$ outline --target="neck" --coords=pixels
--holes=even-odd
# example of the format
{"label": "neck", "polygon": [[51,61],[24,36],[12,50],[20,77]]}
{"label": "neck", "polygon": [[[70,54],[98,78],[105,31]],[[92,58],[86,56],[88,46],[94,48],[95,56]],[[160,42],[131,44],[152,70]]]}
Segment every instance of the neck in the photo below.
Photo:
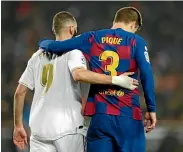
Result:
{"label": "neck", "polygon": [[69,39],[73,38],[72,37],[71,35],[63,34],[59,34],[61,35],[56,35],[56,41],[63,41]]}
{"label": "neck", "polygon": [[130,27],[123,23],[114,23],[111,29],[115,29],[120,28],[125,31],[132,33],[134,32],[130,29]]}

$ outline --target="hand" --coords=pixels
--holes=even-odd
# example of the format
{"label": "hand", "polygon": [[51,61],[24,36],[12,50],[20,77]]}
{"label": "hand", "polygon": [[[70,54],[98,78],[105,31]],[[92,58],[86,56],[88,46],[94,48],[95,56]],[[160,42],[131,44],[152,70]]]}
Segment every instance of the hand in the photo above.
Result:
{"label": "hand", "polygon": [[[145,114],[144,123],[144,127],[146,127],[145,132],[146,130],[146,134],[147,133],[153,130],[155,127],[157,121],[156,118],[156,113],[154,112],[146,112]],[[148,122],[150,122],[149,126],[148,123]]]}
{"label": "hand", "polygon": [[133,72],[128,72],[126,73],[121,74],[123,75],[117,76],[112,76],[112,84],[117,85],[124,88],[131,90],[134,90],[139,85],[138,80],[136,80],[132,78],[129,77],[129,75],[133,75],[135,73]]}
{"label": "hand", "polygon": [[[132,80],[132,85],[138,86],[139,84],[138,80],[131,78]],[[121,75],[129,76],[134,74],[134,72],[126,72]]]}
{"label": "hand", "polygon": [[25,129],[22,127],[24,126],[20,127],[15,127],[14,130],[13,137],[13,141],[16,146],[22,150],[24,149],[24,145],[27,144],[27,135]]}

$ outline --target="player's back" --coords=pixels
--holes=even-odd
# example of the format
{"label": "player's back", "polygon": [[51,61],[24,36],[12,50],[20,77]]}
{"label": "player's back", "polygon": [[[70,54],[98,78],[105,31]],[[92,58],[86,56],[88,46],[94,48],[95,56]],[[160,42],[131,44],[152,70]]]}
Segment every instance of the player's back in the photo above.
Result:
{"label": "player's back", "polygon": [[50,60],[47,54],[39,50],[31,59],[33,64],[34,64],[33,68],[34,74],[35,90],[34,97],[31,109],[30,120],[30,125],[32,134],[40,138],[49,139],[55,139],[61,136],[76,130],[76,128],[83,124],[83,118],[81,114],[81,104],[80,102],[81,98],[80,83],[73,80],[68,67],[68,57],[71,52],[65,54],[61,56],[52,55]]}
{"label": "player's back", "polygon": [[[90,57],[86,58],[90,61],[90,67],[92,71],[99,73],[115,76],[119,75],[125,72],[136,72],[132,77],[137,79],[138,73],[137,67],[135,61],[135,42],[139,37],[132,33],[127,32],[121,29],[107,29],[94,32],[93,37],[90,39],[91,43],[90,53]],[[90,90],[88,101],[85,112],[86,115],[92,115],[95,113],[105,113],[113,115],[118,115],[125,116],[137,119],[141,119],[141,113],[139,101],[139,96],[138,89],[131,91],[117,86],[103,85],[91,85]]]}

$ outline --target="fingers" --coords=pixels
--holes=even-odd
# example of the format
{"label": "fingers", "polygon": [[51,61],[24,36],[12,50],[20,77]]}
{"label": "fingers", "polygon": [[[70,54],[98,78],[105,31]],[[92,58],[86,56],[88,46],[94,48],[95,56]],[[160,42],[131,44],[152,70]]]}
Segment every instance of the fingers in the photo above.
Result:
{"label": "fingers", "polygon": [[15,138],[13,141],[16,146],[20,149],[23,150],[24,148],[24,141],[17,141]]}
{"label": "fingers", "polygon": [[148,129],[152,129],[151,130],[155,128],[156,123],[157,122],[153,120],[150,126],[148,126]]}
{"label": "fingers", "polygon": [[24,129],[25,128],[19,127],[21,128],[17,127],[15,129],[14,127],[13,141],[16,146],[22,150],[24,149],[25,144],[29,143],[27,141],[27,135]]}
{"label": "fingers", "polygon": [[144,119],[144,127],[146,127],[148,122],[148,120],[146,119]]}
{"label": "fingers", "polygon": [[134,79],[133,80],[133,85],[134,85],[138,86],[139,84],[138,80]]}
{"label": "fingers", "polygon": [[137,86],[133,85],[129,85],[131,86],[127,89],[132,90],[133,90],[137,88]]}
{"label": "fingers", "polygon": [[126,72],[121,75],[124,75],[129,76],[134,74],[134,72]]}
{"label": "fingers", "polygon": [[[135,72],[129,72],[127,73],[123,74],[118,77],[118,80],[122,80],[120,81],[113,81],[114,79],[112,80],[113,82],[112,83],[114,84],[130,90],[132,90],[136,89],[138,85],[138,81],[134,79],[129,77],[128,75],[127,77],[127,75],[132,74]],[[126,75],[124,74],[128,74]]]}
{"label": "fingers", "polygon": [[14,137],[13,140],[14,144],[19,148],[22,150],[24,149],[24,145],[29,143],[27,141],[27,136],[22,136],[24,137],[17,137],[19,138]]}
{"label": "fingers", "polygon": [[24,140],[25,144],[28,144],[27,139],[27,138],[26,136]]}
{"label": "fingers", "polygon": [[22,138],[25,144],[27,144],[27,137],[26,133],[22,135]]}
{"label": "fingers", "polygon": [[146,128],[146,133],[148,133],[154,129],[156,124],[156,120],[151,120],[151,125]]}
{"label": "fingers", "polygon": [[131,78],[129,79],[131,79],[130,84],[130,88],[128,89],[133,90],[137,88],[138,88],[139,82],[138,84],[138,80]]}
{"label": "fingers", "polygon": [[[130,78],[132,82],[131,83],[136,86],[140,85],[139,84],[138,80],[128,77]],[[134,74],[134,72],[126,72],[122,74],[120,75],[122,76],[129,76]]]}
{"label": "fingers", "polygon": [[146,133],[148,133],[154,129],[156,127],[154,126],[150,125],[152,126],[148,126],[146,129]]}

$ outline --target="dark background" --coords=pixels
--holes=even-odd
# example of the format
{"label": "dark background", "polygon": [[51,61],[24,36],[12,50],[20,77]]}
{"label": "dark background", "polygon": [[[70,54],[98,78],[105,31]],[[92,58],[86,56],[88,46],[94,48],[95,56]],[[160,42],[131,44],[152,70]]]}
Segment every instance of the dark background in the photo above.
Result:
{"label": "dark background", "polygon": [[[13,120],[13,95],[17,86],[17,82],[25,68],[28,60],[37,49],[39,40],[43,38],[50,38],[55,39],[51,29],[52,23],[52,19],[57,12],[65,10],[71,12],[77,18],[80,33],[92,30],[96,30],[111,27],[115,12],[121,7],[130,5],[136,7],[141,11],[143,18],[143,26],[142,30],[139,34],[146,40],[154,73],[156,93],[157,108],[158,124],[156,129],[151,133],[147,135],[147,152],[183,152],[183,66],[183,16],[183,2],[29,2],[20,2],[1,2],[1,22],[2,26],[1,33],[1,63],[2,68],[1,79],[1,86],[2,90],[1,95],[1,113],[2,117],[1,119],[2,133],[1,142],[2,152],[17,152],[12,142]],[[24,120],[26,128],[28,129],[28,123],[29,113],[32,97],[32,92],[26,99],[24,114]],[[142,107],[144,107],[143,92],[141,95]]]}

